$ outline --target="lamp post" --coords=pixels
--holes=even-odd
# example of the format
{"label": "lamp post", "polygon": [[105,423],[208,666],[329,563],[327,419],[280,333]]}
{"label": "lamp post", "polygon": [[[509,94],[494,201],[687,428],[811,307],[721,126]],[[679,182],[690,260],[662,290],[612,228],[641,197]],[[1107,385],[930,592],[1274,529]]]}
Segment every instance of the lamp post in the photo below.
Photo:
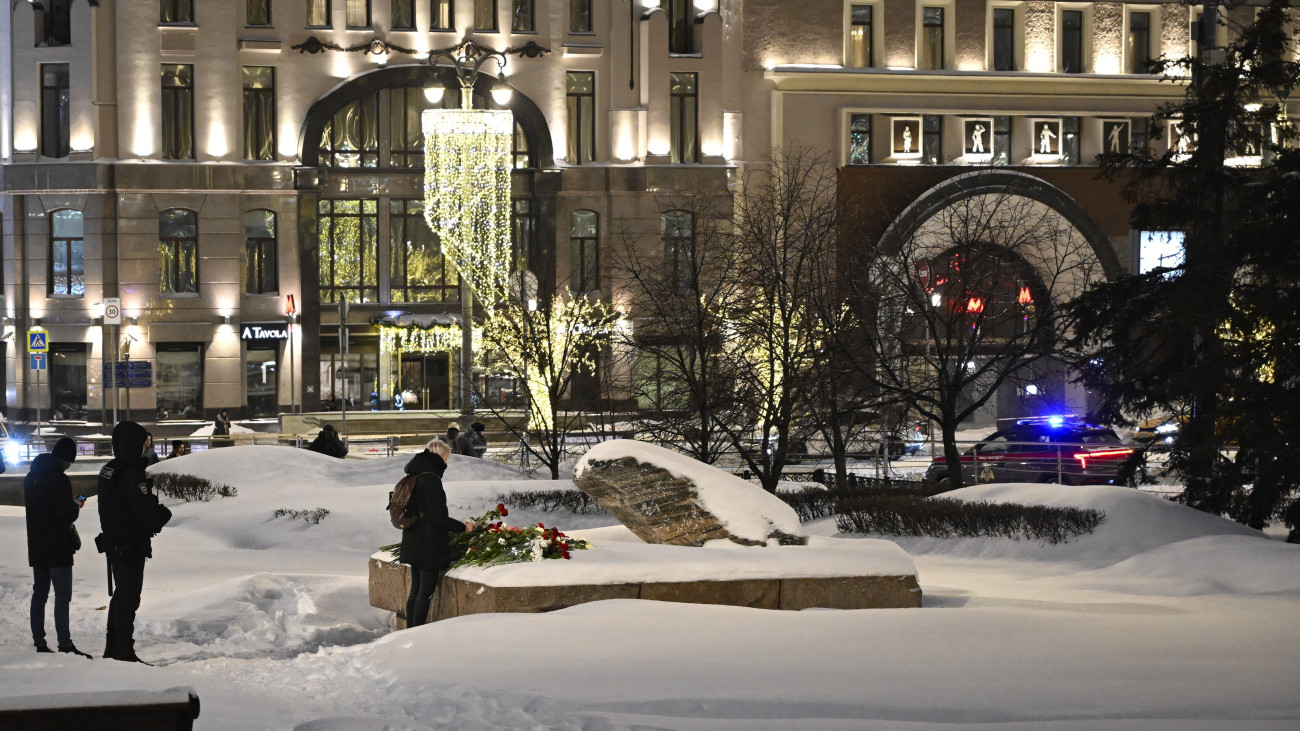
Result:
{"label": "lamp post", "polygon": [[510,102],[511,91],[505,82],[506,54],[467,40],[452,48],[430,51],[429,63],[435,82],[425,90],[426,99],[435,104],[440,103],[445,89],[437,80],[438,69],[451,69],[460,89],[460,106],[455,109],[429,109],[422,113],[422,130],[425,136],[425,216],[431,230],[438,235],[444,254],[455,264],[460,279],[462,332],[460,366],[461,414],[473,414],[473,304],[476,297],[488,312],[505,297],[513,261],[511,240],[510,175],[513,164],[514,117],[509,110],[473,109],[473,91],[489,60],[496,64],[497,78],[491,95],[498,106]]}

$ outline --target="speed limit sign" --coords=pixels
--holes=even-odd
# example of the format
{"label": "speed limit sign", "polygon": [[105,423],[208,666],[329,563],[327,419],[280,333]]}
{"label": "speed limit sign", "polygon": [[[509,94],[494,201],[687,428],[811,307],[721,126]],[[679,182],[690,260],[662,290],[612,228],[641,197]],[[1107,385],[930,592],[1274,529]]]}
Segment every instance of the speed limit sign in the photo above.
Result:
{"label": "speed limit sign", "polygon": [[121,324],[122,320],[121,306],[121,302],[120,298],[106,298],[104,305],[104,324]]}

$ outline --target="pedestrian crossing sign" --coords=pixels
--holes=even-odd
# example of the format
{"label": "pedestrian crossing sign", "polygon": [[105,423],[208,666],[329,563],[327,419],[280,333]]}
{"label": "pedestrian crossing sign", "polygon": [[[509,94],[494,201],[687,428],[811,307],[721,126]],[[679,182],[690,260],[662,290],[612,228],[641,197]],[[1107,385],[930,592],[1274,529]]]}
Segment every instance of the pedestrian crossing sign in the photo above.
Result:
{"label": "pedestrian crossing sign", "polygon": [[40,330],[29,330],[27,334],[28,336],[28,349],[30,353],[44,353],[48,352],[48,343],[47,332]]}

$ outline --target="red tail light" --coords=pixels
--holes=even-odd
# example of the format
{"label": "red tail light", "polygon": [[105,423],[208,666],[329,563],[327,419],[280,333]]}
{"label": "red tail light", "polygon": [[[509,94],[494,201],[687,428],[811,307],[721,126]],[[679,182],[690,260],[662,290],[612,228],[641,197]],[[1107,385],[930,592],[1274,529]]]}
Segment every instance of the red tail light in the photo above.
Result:
{"label": "red tail light", "polygon": [[1073,454],[1073,458],[1079,461],[1082,469],[1086,469],[1088,460],[1092,458],[1107,457],[1118,457],[1131,455],[1134,449],[1113,449],[1085,452],[1081,452]]}

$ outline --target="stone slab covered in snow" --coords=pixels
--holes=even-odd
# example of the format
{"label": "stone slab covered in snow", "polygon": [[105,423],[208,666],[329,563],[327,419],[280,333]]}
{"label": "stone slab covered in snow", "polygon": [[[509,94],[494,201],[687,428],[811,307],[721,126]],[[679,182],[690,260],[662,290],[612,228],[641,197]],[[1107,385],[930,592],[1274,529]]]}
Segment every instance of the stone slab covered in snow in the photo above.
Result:
{"label": "stone slab covered in snow", "polygon": [[611,440],[596,445],[574,466],[574,484],[647,543],[700,546],[711,540],[724,539],[743,545],[799,545],[806,540],[795,511],[778,498],[745,480],[662,447],[633,440]]}

